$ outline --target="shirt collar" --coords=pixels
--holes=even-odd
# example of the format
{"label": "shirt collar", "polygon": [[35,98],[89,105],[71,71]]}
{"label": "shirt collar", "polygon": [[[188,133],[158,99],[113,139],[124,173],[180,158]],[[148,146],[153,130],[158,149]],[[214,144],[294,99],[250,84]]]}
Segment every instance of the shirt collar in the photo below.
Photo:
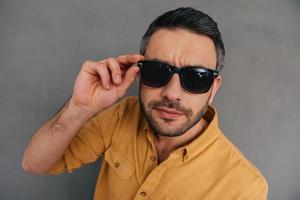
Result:
{"label": "shirt collar", "polygon": [[[220,132],[220,130],[218,124],[218,118],[216,110],[213,106],[209,105],[207,110],[203,117],[207,121],[208,125],[206,128],[198,137],[188,144],[175,150],[170,156],[174,157],[179,158],[184,162],[194,157],[198,154],[200,153],[214,141],[218,136]],[[146,131],[148,139],[151,140],[150,134],[153,134],[151,129],[147,121],[145,120],[144,126],[144,130]]]}
{"label": "shirt collar", "polygon": [[214,107],[210,106],[209,106],[204,116],[203,116],[206,121],[207,121],[208,125],[204,131],[194,140],[190,143],[182,148],[187,150],[183,150],[186,152],[183,158],[183,161],[194,157],[208,147],[218,136],[220,132],[218,124],[218,119],[216,111]]}

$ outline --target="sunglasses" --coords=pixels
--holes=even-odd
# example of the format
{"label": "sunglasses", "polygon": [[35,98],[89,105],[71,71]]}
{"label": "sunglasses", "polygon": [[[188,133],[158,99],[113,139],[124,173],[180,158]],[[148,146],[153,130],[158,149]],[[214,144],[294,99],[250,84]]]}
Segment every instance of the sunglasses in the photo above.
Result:
{"label": "sunglasses", "polygon": [[214,79],[218,76],[219,72],[211,69],[206,68],[202,66],[188,66],[180,68],[175,66],[172,66],[166,63],[159,61],[148,60],[144,60],[137,63],[140,69],[141,82],[146,85],[152,87],[158,88],[166,85],[172,77],[174,73],[178,73],[180,78],[181,85],[186,91],[199,94],[202,93],[206,93],[210,89]]}

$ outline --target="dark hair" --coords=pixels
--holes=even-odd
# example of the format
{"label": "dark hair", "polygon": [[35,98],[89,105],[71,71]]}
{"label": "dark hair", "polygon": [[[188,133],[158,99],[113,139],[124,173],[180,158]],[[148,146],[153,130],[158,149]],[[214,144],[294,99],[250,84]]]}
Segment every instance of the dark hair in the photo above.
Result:
{"label": "dark hair", "polygon": [[157,18],[149,25],[148,29],[143,36],[141,41],[140,48],[140,54],[144,55],[151,36],[156,30],[163,28],[171,29],[176,28],[182,28],[201,35],[205,35],[212,39],[214,43],[215,48],[217,57],[216,70],[220,71],[223,67],[224,63],[225,51],[224,46],[222,40],[221,34],[218,29],[217,24],[211,17],[204,13],[200,11],[190,7],[181,7],[174,10],[169,11],[163,14]]}

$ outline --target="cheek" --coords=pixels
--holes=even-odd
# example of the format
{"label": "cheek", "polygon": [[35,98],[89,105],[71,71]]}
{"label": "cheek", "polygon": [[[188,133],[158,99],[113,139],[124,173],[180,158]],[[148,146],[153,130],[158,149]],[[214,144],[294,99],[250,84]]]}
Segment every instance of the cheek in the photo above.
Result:
{"label": "cheek", "polygon": [[191,97],[191,95],[188,99],[187,97],[187,101],[185,105],[185,106],[190,107],[188,108],[192,109],[194,115],[195,115],[200,111],[202,111],[203,107],[207,105],[210,96],[210,92],[209,92],[205,94],[199,94],[194,97]]}
{"label": "cheek", "polygon": [[158,100],[160,99],[160,95],[161,89],[159,88],[154,88],[147,86],[144,85],[140,83],[139,92],[141,99],[145,104],[145,105],[152,100]]}

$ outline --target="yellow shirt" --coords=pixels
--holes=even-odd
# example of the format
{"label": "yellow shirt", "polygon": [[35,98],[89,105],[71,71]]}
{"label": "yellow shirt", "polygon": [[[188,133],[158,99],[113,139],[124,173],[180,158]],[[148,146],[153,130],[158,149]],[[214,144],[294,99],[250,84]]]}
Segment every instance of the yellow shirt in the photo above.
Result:
{"label": "yellow shirt", "polygon": [[178,200],[233,200],[237,199],[254,200],[267,200],[268,186],[266,180],[254,165],[250,163],[234,145],[226,138],[218,127],[218,121],[216,111],[210,106],[204,117],[209,124],[202,134],[189,144],[174,151],[170,154],[169,158],[158,165],[156,152],[151,135],[153,134],[140,109],[138,100],[135,96],[124,99],[91,119],[84,125],[69,146],[60,162],[49,171],[50,174],[58,174],[66,170],[70,172],[84,164],[93,162],[103,155],[104,156],[94,195],[94,200]]}

